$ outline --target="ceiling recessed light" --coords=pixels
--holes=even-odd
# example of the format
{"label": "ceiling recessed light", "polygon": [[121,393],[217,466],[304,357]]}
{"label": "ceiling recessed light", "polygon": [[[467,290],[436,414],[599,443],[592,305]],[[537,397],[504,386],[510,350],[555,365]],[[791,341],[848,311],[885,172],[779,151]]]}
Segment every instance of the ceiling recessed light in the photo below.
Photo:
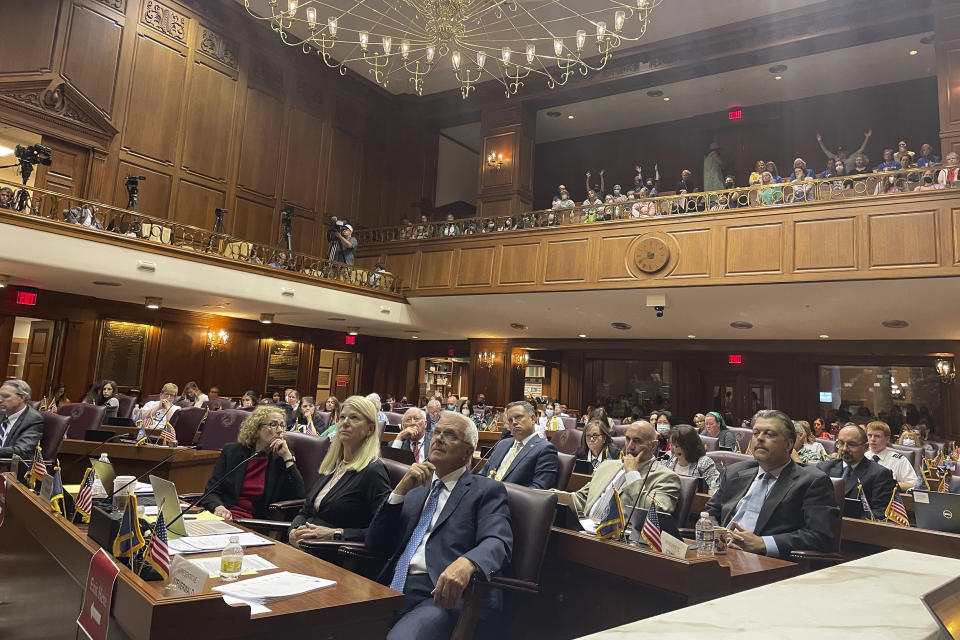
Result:
{"label": "ceiling recessed light", "polygon": [[512,329],[519,330],[525,330],[528,328],[527,325],[520,323],[512,323],[509,325]]}
{"label": "ceiling recessed light", "polygon": [[0,275],[0,288],[4,288],[8,285],[9,281],[9,276],[4,275]]}
{"label": "ceiling recessed light", "polygon": [[359,329],[360,328],[354,327],[347,327],[347,331],[348,335],[354,336],[358,335]]}
{"label": "ceiling recessed light", "polygon": [[275,314],[271,313],[261,313],[260,316],[260,322],[263,324],[272,324],[274,321]]}
{"label": "ceiling recessed light", "polygon": [[651,90],[646,92],[646,95],[650,97],[659,97],[663,95],[663,91],[661,90]]}
{"label": "ceiling recessed light", "polygon": [[696,337],[696,335],[692,334],[688,334],[688,339],[695,339]]}
{"label": "ceiling recessed light", "polygon": [[556,118],[561,117],[562,113],[558,111],[547,111],[545,115],[552,118]]}
{"label": "ceiling recessed light", "polygon": [[907,53],[911,56],[914,56],[918,54],[918,51],[914,49],[915,50],[911,50]]}
{"label": "ceiling recessed light", "polygon": [[571,120],[575,118],[576,117],[572,114],[568,115],[567,118]]}
{"label": "ceiling recessed light", "polygon": [[819,337],[821,339],[828,339],[830,336],[826,334],[820,334]]}
{"label": "ceiling recessed light", "polygon": [[909,322],[903,320],[896,319],[892,320],[886,320],[881,323],[883,327],[894,329],[900,329],[905,328],[909,326]]}
{"label": "ceiling recessed light", "polygon": [[145,297],[145,304],[146,308],[154,310],[159,309],[162,303],[162,298],[158,297]]}
{"label": "ceiling recessed light", "polygon": [[768,70],[770,73],[776,75],[780,74],[788,69],[787,65],[781,64],[771,66]]}
{"label": "ceiling recessed light", "polygon": [[613,328],[626,331],[631,329],[632,327],[630,324],[622,322],[614,322],[610,324]]}
{"label": "ceiling recessed light", "polygon": [[737,329],[750,329],[754,327],[751,323],[744,321],[735,321],[730,323],[730,327]]}
{"label": "ceiling recessed light", "polygon": [[667,102],[670,101],[670,97],[666,96],[664,98],[663,96],[663,101]]}
{"label": "ceiling recessed light", "polygon": [[112,287],[118,287],[122,284],[118,282],[108,281],[93,281],[93,285]]}
{"label": "ceiling recessed light", "polygon": [[4,146],[0,146],[0,157],[3,157],[11,155],[14,153],[14,149],[9,148]]}
{"label": "ceiling recessed light", "polygon": [[588,336],[585,334],[581,334],[583,333],[577,335],[579,336],[577,337],[581,338],[585,338]]}
{"label": "ceiling recessed light", "polygon": [[781,80],[782,78],[782,76],[778,75],[773,79],[777,80]]}
{"label": "ceiling recessed light", "polygon": [[412,335],[411,338],[414,339],[419,339],[419,336],[415,335]]}

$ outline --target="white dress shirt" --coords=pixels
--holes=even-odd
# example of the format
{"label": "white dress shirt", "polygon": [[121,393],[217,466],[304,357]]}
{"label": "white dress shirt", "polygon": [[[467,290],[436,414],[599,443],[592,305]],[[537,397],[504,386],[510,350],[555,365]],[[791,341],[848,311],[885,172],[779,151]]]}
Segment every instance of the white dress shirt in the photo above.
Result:
{"label": "white dress shirt", "polygon": [[[752,492],[763,490],[762,500],[758,502],[762,506],[786,465],[780,467],[767,472],[758,467],[757,474],[744,496],[737,505],[734,511],[734,522],[743,505],[750,497]],[[772,535],[760,536],[764,543],[766,548],[766,555],[772,557],[779,557],[779,549]],[[745,523],[737,522],[742,525],[747,524],[744,528],[752,533],[755,526],[756,520],[759,516],[759,510],[754,514],[748,514],[753,517]],[[773,478],[763,483],[766,486],[758,486],[761,473]]]}
{"label": "white dress shirt", "polygon": [[160,400],[156,400],[145,403],[141,409],[149,418],[149,412],[158,406],[158,410],[154,414],[152,421],[148,424],[145,419],[143,427],[148,428],[159,429],[163,427],[165,423],[170,421],[175,413],[181,408],[177,404],[172,404],[165,412],[160,408]]}
{"label": "white dress shirt", "polygon": [[[443,483],[439,492],[437,505],[426,534],[412,557],[409,568],[409,574],[420,574],[427,573],[427,566],[425,554],[425,547],[435,525],[453,489],[456,485],[461,475],[467,471],[466,467],[461,467],[440,479]],[[391,492],[388,498],[388,504],[401,504],[406,496]],[[431,487],[438,478],[434,471],[429,486]],[[429,491],[424,503],[429,499]]]}
{"label": "white dress shirt", "polygon": [[[424,436],[422,436],[417,440],[408,439],[411,447],[410,451],[413,452],[413,446],[416,441],[420,443],[417,459],[414,462],[424,462],[426,458],[424,443]],[[394,439],[391,443],[391,448],[402,449],[404,440],[400,439]]]}
{"label": "white dress shirt", "polygon": [[600,522],[601,518],[605,515],[613,490],[619,490],[624,486],[643,479],[643,476],[639,470],[627,472],[621,465],[621,468],[613,478],[606,488],[601,496],[593,505],[588,516],[596,522]]}
{"label": "white dress shirt", "polygon": [[907,457],[900,452],[894,450],[889,447],[885,447],[882,451],[876,453],[872,450],[868,450],[866,457],[891,470],[895,480],[898,483],[906,483],[913,487],[917,487],[919,479],[915,469]]}
{"label": "white dress shirt", "polygon": [[26,410],[27,406],[26,404],[21,410],[6,417],[8,421],[7,429],[3,437],[3,442],[0,442],[0,446],[6,446],[8,438],[14,426]]}

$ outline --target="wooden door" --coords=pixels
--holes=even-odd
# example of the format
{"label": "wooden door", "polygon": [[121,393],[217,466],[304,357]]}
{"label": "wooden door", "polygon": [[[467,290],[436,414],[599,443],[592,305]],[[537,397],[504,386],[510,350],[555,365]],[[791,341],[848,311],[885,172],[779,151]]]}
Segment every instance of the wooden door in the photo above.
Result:
{"label": "wooden door", "polygon": [[341,402],[350,396],[355,394],[357,371],[357,354],[345,352],[335,352],[333,356],[332,374],[331,381],[331,395],[337,397]]}
{"label": "wooden door", "polygon": [[49,167],[41,165],[37,167],[36,186],[75,197],[83,197],[90,152],[90,150],[46,136],[43,136],[42,144],[52,149],[51,163]]}
{"label": "wooden door", "polygon": [[54,321],[31,321],[25,361],[22,378],[30,385],[34,401],[41,399],[48,386],[47,378],[50,365],[50,358],[54,335]]}
{"label": "wooden door", "polygon": [[760,409],[777,409],[778,396],[776,378],[752,376],[742,372],[737,374],[721,373],[708,374],[705,379],[706,383],[703,388],[705,405],[711,410],[721,413],[729,426],[740,427],[742,420],[749,419]]}

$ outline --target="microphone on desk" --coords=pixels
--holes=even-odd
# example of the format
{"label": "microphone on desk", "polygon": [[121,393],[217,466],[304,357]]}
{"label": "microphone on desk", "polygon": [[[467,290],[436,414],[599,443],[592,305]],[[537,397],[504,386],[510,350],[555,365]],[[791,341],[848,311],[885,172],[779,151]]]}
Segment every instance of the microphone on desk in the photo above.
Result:
{"label": "microphone on desk", "polygon": [[[629,518],[632,519],[636,509],[643,494],[643,490],[644,488],[650,473],[655,465],[659,460],[659,454],[654,454],[650,466],[645,474],[640,488],[638,492],[637,497],[631,509]],[[619,540],[621,542],[627,542],[626,535],[627,537],[627,528],[625,525],[620,533]]]}
{"label": "microphone on desk", "polygon": [[70,464],[65,467],[64,470],[73,468],[75,464],[76,464],[82,460],[87,459],[94,455],[104,448],[106,444],[110,443],[124,436],[126,434],[117,434],[101,442],[87,453],[83,454],[78,458],[70,462]]}
{"label": "microphone on desk", "polygon": [[185,509],[181,510],[180,514],[165,524],[167,528],[181,518],[191,509],[201,502],[216,489],[236,470],[250,461],[255,458],[262,457],[267,455],[267,451],[257,451],[252,455],[243,460],[228,471],[211,487],[204,492],[200,497],[195,500]]}
{"label": "microphone on desk", "polygon": [[114,495],[123,491],[128,487],[134,484],[150,474],[176,455],[181,450],[176,449],[162,460],[145,472],[141,474],[114,491],[112,495]]}

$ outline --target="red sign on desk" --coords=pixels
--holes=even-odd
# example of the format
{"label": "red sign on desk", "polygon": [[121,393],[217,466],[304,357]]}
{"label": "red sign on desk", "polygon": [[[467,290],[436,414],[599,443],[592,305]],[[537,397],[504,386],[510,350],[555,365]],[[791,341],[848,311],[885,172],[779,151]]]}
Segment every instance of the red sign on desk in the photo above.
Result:
{"label": "red sign on desk", "polygon": [[106,640],[110,616],[114,585],[120,569],[101,548],[92,558],[88,572],[82,608],[77,622],[82,631],[92,640]]}

